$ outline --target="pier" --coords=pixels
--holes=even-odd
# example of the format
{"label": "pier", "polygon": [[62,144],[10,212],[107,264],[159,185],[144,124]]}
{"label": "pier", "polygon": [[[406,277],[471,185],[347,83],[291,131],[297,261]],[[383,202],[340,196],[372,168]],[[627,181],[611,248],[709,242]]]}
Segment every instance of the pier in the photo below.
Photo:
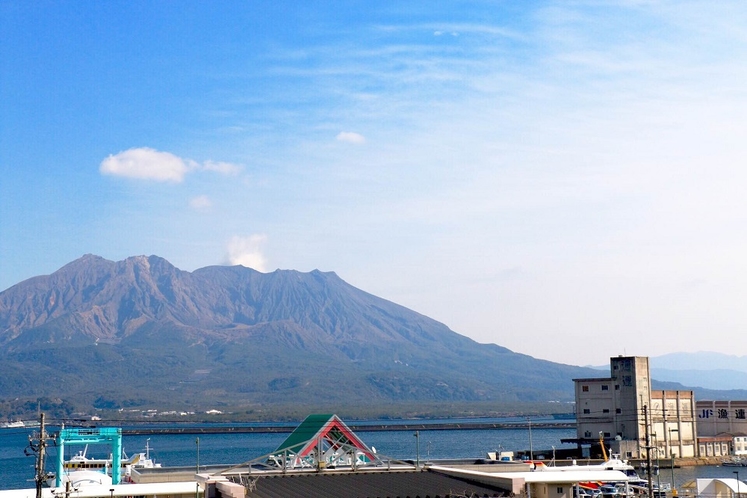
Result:
{"label": "pier", "polygon": [[[527,429],[529,425],[525,422],[498,423],[488,422],[447,423],[410,423],[354,424],[348,424],[349,428],[355,432],[408,431],[478,430],[484,430]],[[252,426],[239,425],[233,426],[197,426],[173,427],[175,426],[161,428],[147,427],[140,428],[134,427],[122,428],[122,434],[128,435],[194,434],[268,433],[291,433],[297,427],[285,425],[274,425]],[[551,421],[547,422],[532,422],[531,429],[564,429],[575,428],[575,423]]]}

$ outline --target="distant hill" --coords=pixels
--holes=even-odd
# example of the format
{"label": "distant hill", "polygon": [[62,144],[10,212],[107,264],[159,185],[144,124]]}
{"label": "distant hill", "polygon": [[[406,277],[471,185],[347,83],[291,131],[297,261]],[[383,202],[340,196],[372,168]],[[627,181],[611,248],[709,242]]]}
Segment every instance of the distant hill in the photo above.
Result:
{"label": "distant hill", "polygon": [[[742,357],[712,352],[698,352],[694,353],[673,353],[649,358],[651,376],[657,389],[686,389],[695,391],[696,399],[747,399],[747,357]],[[588,366],[593,369],[609,371],[609,365]]]}
{"label": "distant hill", "polygon": [[720,370],[747,373],[747,356],[742,356],[730,355],[714,352],[703,351],[691,353],[672,353],[651,358],[651,362],[658,368],[663,369],[681,371],[713,371]]}
{"label": "distant hill", "polygon": [[[735,390],[743,392],[738,398],[731,395],[730,399],[747,399],[747,357],[743,357],[712,352],[699,352],[695,353],[673,353],[651,358],[651,376],[660,380],[676,382],[712,390]],[[717,392],[716,396],[721,396]]]}
{"label": "distant hill", "polygon": [[162,258],[138,256],[115,262],[88,254],[48,276],[33,277],[0,293],[0,400],[54,397],[103,408],[155,406],[183,408],[218,404],[251,407],[286,404],[367,405],[394,403],[526,402],[573,399],[572,378],[596,375],[597,371],[540,360],[491,344],[480,344],[423,315],[357,289],[330,272],[279,270],[265,274],[243,267],[210,266],[191,272],[181,271]]}

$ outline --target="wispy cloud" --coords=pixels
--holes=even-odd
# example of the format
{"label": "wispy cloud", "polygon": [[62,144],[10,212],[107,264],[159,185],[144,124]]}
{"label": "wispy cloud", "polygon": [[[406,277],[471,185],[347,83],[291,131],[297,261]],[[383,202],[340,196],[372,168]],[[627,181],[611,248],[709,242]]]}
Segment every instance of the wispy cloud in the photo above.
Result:
{"label": "wispy cloud", "polygon": [[[483,340],[527,351],[519,339],[526,330],[548,330],[551,334],[532,353],[561,360],[562,338],[572,330],[587,337],[602,323],[609,331],[629,334],[631,328],[679,333],[662,310],[676,312],[675,303],[680,283],[701,277],[710,284],[692,287],[691,314],[703,317],[702,330],[713,329],[707,317],[729,317],[728,298],[739,294],[739,282],[747,277],[739,264],[746,245],[742,186],[747,172],[741,165],[746,149],[747,12],[739,2],[550,2],[515,7],[475,2],[468,9],[429,9],[426,16],[377,15],[381,9],[351,21],[347,29],[329,29],[323,22],[299,29],[319,30],[302,43],[266,34],[266,48],[223,60],[212,99],[189,95],[185,102],[198,102],[211,128],[200,128],[200,120],[188,137],[165,136],[149,143],[177,143],[197,137],[203,163],[147,148],[131,149],[102,161],[101,173],[156,182],[204,183],[170,190],[173,195],[186,196],[192,209],[217,216],[183,216],[184,196],[175,200],[159,194],[164,210],[178,207],[158,233],[173,230],[174,252],[183,251],[181,238],[211,244],[202,258],[266,269],[266,235],[229,237],[244,225],[269,235],[273,241],[272,265],[307,269],[325,267],[350,277],[359,286],[398,301],[383,285],[422,286],[405,304]],[[218,175],[240,175],[241,167],[219,160],[223,150],[251,162],[251,181],[211,182]],[[152,191],[135,226],[140,230],[153,219]],[[624,301],[631,318],[604,319],[621,315],[616,304]],[[497,312],[507,337],[496,337]],[[617,333],[609,333],[610,348],[619,347]],[[448,289],[431,283],[447,277]]]}
{"label": "wispy cloud", "polygon": [[267,260],[262,251],[263,247],[267,240],[267,236],[263,234],[254,234],[249,236],[236,236],[232,237],[227,246],[227,260],[230,265],[241,265],[262,272],[266,271]]}
{"label": "wispy cloud", "polygon": [[210,199],[207,195],[200,195],[190,199],[189,204],[193,209],[200,210],[205,210],[209,209],[212,205],[212,201]]}
{"label": "wispy cloud", "polygon": [[202,170],[216,172],[221,174],[233,176],[233,175],[237,175],[241,172],[242,168],[239,166],[231,163],[215,161],[208,160],[203,163]]}
{"label": "wispy cloud", "polygon": [[336,136],[336,140],[339,141],[357,145],[365,144],[366,140],[363,135],[353,132],[347,132],[343,131]]}
{"label": "wispy cloud", "polygon": [[160,151],[147,147],[129,149],[112,155],[102,161],[99,167],[100,174],[160,182],[171,182],[178,183],[182,182],[187,174],[193,171],[208,171],[226,175],[237,175],[241,170],[241,166],[225,162],[219,162],[210,160],[200,163],[190,159],[185,159],[169,152]]}

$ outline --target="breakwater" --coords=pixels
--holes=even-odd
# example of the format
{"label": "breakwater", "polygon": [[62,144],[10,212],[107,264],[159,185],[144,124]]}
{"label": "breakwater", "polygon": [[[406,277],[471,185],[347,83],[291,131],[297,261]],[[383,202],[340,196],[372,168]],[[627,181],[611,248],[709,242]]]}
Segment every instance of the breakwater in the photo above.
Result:
{"label": "breakwater", "polygon": [[[502,423],[498,422],[420,423],[407,422],[407,423],[357,424],[347,424],[349,428],[355,432],[410,431],[437,431],[460,430],[504,430],[529,429],[529,425],[525,422],[510,422]],[[141,427],[128,427],[121,430],[124,435],[208,434],[291,433],[297,426],[283,425],[237,425],[215,426],[197,426]],[[575,423],[547,421],[549,422],[532,422],[531,429],[559,429],[564,430],[575,429]]]}

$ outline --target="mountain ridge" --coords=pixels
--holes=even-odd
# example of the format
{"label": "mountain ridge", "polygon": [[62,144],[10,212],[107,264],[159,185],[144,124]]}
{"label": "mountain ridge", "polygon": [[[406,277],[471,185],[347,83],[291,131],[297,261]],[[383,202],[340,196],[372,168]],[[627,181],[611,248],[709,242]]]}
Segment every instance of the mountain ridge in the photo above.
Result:
{"label": "mountain ridge", "polygon": [[493,344],[480,344],[419,313],[351,286],[334,272],[282,270],[264,273],[240,266],[210,266],[186,273],[159,256],[136,256],[115,262],[90,254],[69,263],[50,275],[30,278],[0,293],[0,354],[6,359],[0,367],[0,398],[38,396],[63,396],[83,404],[104,400],[107,406],[154,403],[183,406],[199,402],[259,406],[283,403],[342,402],[353,404],[447,402],[532,402],[573,399],[572,378],[588,376],[591,370],[532,358]]}

